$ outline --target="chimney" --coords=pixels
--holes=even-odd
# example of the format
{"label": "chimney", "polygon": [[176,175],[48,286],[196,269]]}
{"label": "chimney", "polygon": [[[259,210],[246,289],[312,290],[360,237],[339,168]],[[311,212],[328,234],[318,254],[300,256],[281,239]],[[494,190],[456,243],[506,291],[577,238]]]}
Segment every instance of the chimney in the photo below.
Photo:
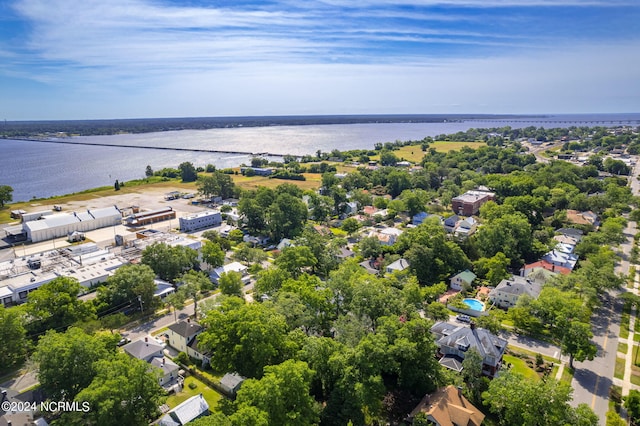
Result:
{"label": "chimney", "polygon": [[476,326],[475,327],[475,323],[476,322],[472,321],[471,320],[470,325],[471,330],[475,330]]}
{"label": "chimney", "polygon": [[165,363],[165,357],[163,357],[162,360],[162,364],[164,367]]}
{"label": "chimney", "polygon": [[188,319],[187,317],[187,323],[190,323],[191,322],[189,317]]}
{"label": "chimney", "polygon": [[455,387],[457,388],[458,394],[459,397],[462,398],[462,387],[460,386]]}
{"label": "chimney", "polygon": [[148,347],[148,337],[145,337],[145,342]]}

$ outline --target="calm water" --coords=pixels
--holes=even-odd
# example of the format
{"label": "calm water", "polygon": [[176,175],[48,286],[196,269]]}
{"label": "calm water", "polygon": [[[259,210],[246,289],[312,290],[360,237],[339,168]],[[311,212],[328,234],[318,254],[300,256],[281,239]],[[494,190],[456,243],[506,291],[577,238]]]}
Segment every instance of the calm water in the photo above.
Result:
{"label": "calm water", "polygon": [[[392,123],[256,127],[191,130],[125,135],[77,137],[74,141],[92,143],[168,147],[227,150],[253,152],[271,152],[281,154],[314,154],[319,149],[323,151],[373,148],[375,143],[399,140],[419,140],[427,136],[453,133],[471,128],[483,128],[509,126],[516,128],[531,126],[558,127],[619,124],[621,120],[640,120],[640,114],[621,114],[617,115],[601,115],[557,116],[529,121],[521,119],[515,121],[499,120],[484,120],[443,123]],[[144,177],[146,164],[155,169],[167,166],[174,167],[185,161],[192,161],[197,167],[212,163],[220,169],[250,162],[251,155],[225,155],[115,147],[41,143],[0,139],[0,158],[2,162],[0,185],[6,184],[14,188],[14,201],[71,193],[98,186],[112,185],[116,178],[123,181]],[[599,121],[588,125],[586,121]]]}

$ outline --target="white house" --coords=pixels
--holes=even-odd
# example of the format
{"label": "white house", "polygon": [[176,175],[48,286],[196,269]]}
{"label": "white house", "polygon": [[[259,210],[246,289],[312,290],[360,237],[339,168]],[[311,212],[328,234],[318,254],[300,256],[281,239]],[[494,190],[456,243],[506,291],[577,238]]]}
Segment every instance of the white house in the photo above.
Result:
{"label": "white house", "polygon": [[179,351],[188,353],[188,346],[195,337],[203,331],[203,327],[194,321],[188,319],[185,321],[181,321],[177,323],[171,324],[168,328],[166,333],[169,338],[169,345]]}
{"label": "white house", "polygon": [[519,297],[526,294],[535,299],[538,297],[542,289],[542,285],[540,282],[523,277],[517,276],[513,276],[503,280],[489,293],[489,300],[499,307],[504,308],[509,308],[515,306]]}
{"label": "white house", "polygon": [[217,284],[222,274],[234,271],[242,274],[242,279],[245,284],[249,281],[248,271],[248,267],[238,262],[233,262],[220,267],[216,268],[211,272],[209,276],[212,282]]}
{"label": "white house", "polygon": [[456,290],[462,290],[464,284],[465,285],[470,286],[477,276],[472,272],[468,270],[465,270],[451,277],[450,282],[450,288]]}
{"label": "white house", "polygon": [[209,405],[201,393],[190,398],[181,403],[167,413],[159,422],[159,426],[182,426],[200,417],[207,415],[209,412]]}
{"label": "white house", "polygon": [[154,357],[150,362],[151,365],[161,372],[159,379],[159,383],[162,387],[172,383],[173,381],[178,379],[179,366],[171,360],[163,356],[164,357]]}
{"label": "white house", "polygon": [[406,259],[402,258],[393,262],[386,267],[386,272],[388,273],[392,273],[395,271],[402,271],[410,267],[409,263]]}

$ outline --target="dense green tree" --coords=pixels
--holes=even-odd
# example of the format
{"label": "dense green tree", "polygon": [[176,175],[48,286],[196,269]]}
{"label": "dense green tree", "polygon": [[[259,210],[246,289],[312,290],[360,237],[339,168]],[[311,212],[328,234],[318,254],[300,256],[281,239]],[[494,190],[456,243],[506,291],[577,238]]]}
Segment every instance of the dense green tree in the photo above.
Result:
{"label": "dense green tree", "polygon": [[521,264],[522,260],[529,257],[532,253],[533,247],[533,242],[531,226],[525,216],[520,213],[514,213],[500,216],[485,222],[476,235],[476,239],[479,250],[484,257],[493,257],[499,252],[508,253],[511,260],[512,265]]}
{"label": "dense green tree", "polygon": [[348,218],[343,221],[341,226],[342,230],[343,230],[349,234],[352,234],[357,231],[360,227],[361,226],[359,221],[354,218]]}
{"label": "dense green tree", "polygon": [[462,376],[473,401],[476,403],[481,403],[481,393],[485,390],[484,385],[482,369],[483,362],[483,358],[476,349],[473,348],[465,353],[465,357],[462,363],[463,370],[462,371]]}
{"label": "dense green tree", "polygon": [[177,315],[177,311],[185,307],[186,296],[184,292],[175,292],[163,298],[166,305],[172,307],[174,312],[174,319],[177,324],[178,321]]}
{"label": "dense green tree", "polygon": [[181,175],[182,182],[194,182],[198,178],[196,169],[191,162],[183,162],[178,167],[180,171]]}
{"label": "dense green tree", "polygon": [[590,324],[577,321],[571,321],[566,329],[564,329],[561,344],[562,351],[570,356],[570,361],[569,365],[573,370],[573,360],[583,361],[586,359],[592,360],[595,356],[597,352],[597,346],[591,341],[592,335]]}
{"label": "dense green tree", "polygon": [[303,269],[313,267],[317,262],[317,260],[308,246],[291,246],[284,249],[274,262],[276,266],[292,275],[295,278],[299,276],[303,271]]}
{"label": "dense green tree", "polygon": [[202,233],[202,237],[214,243],[218,244],[223,251],[227,251],[231,249],[231,244],[228,238],[223,237],[216,231],[210,230]]}
{"label": "dense green tree", "polygon": [[640,421],[640,391],[633,389],[630,390],[628,395],[623,398],[624,402],[624,406],[630,418],[634,424]]}
{"label": "dense green tree", "polygon": [[380,152],[380,161],[381,165],[386,166],[395,166],[396,164],[399,160],[397,156],[391,151],[387,150],[384,150]]}
{"label": "dense green tree", "polygon": [[220,290],[223,295],[232,296],[243,297],[244,295],[242,290],[243,286],[242,280],[242,276],[239,272],[231,271],[226,273],[221,274],[218,284]]}
{"label": "dense green tree", "polygon": [[233,252],[232,257],[233,259],[241,262],[247,265],[257,263],[261,263],[267,260],[268,256],[263,250],[259,248],[255,248],[246,243],[240,243]]}
{"label": "dense green tree", "polygon": [[185,299],[192,299],[194,303],[194,317],[197,318],[198,309],[197,308],[197,302],[202,296],[202,291],[210,290],[213,286],[208,276],[203,272],[198,272],[191,270],[182,275],[179,281],[183,284],[179,287],[178,292],[183,294]]}
{"label": "dense green tree", "polygon": [[0,185],[0,208],[4,208],[5,204],[9,203],[11,202],[13,198],[12,197],[13,189],[11,186],[5,185]]}
{"label": "dense green tree", "polygon": [[203,176],[197,177],[197,181],[196,185],[199,193],[206,198],[211,198],[215,196],[219,196],[225,199],[233,196],[235,191],[235,186],[230,176],[219,171],[215,171],[209,176]]}
{"label": "dense green tree", "polygon": [[158,417],[158,408],[165,399],[164,391],[158,383],[158,373],[149,368],[149,364],[144,361],[130,357],[125,354],[119,354],[113,358],[101,360],[95,363],[96,374],[92,382],[75,397],[76,401],[87,401],[91,408],[89,412],[85,414],[87,423],[93,425],[115,426],[126,425],[147,425]]}
{"label": "dense green tree", "polygon": [[486,279],[491,285],[495,286],[500,283],[501,280],[508,278],[510,274],[507,268],[512,260],[507,258],[503,252],[497,252],[494,256],[489,258],[483,257],[474,262],[475,270],[479,276]]}
{"label": "dense green tree", "polygon": [[[484,403],[490,407],[490,411],[497,415],[502,425],[540,426],[545,425],[578,424],[597,425],[597,422],[583,423],[592,416],[584,416],[589,413],[584,407],[578,412],[568,404],[571,399],[571,388],[568,384],[551,379],[543,381],[531,381],[516,373],[505,371],[492,380],[487,391],[483,393]],[[580,423],[575,423],[575,418],[581,416]]]}
{"label": "dense green tree", "polygon": [[374,331],[377,324],[378,319],[384,316],[394,314],[400,314],[400,294],[399,290],[384,283],[384,281],[374,277],[371,278],[357,281],[353,285],[353,292],[350,307],[351,312],[360,317],[366,317],[371,321]]}
{"label": "dense green tree", "polygon": [[249,197],[242,197],[238,205],[238,210],[243,216],[243,220],[247,228],[251,232],[260,232],[266,228],[266,212],[265,207],[261,205],[257,200]]}
{"label": "dense green tree", "polygon": [[281,364],[264,367],[264,376],[259,380],[251,379],[244,382],[237,395],[236,402],[239,412],[248,407],[253,407],[267,414],[268,424],[279,425],[310,425],[317,424],[319,408],[309,393],[311,381],[315,372],[303,361],[287,360]]}
{"label": "dense green tree", "polygon": [[289,340],[287,334],[286,320],[272,308],[262,304],[239,304],[230,299],[224,301],[219,308],[207,312],[206,317],[203,322],[208,328],[199,336],[199,343],[217,355],[211,359],[212,366],[218,371],[235,371],[246,377],[261,377],[265,366],[279,363],[287,359],[289,352]]}
{"label": "dense green tree", "polygon": [[425,315],[429,318],[435,321],[445,321],[449,320],[451,311],[447,308],[445,304],[435,301],[434,301],[425,307]]}
{"label": "dense green tree", "polygon": [[6,308],[0,304],[0,339],[3,343],[3,347],[0,353],[0,370],[9,369],[16,365],[20,364],[24,359],[28,345],[26,337],[26,330],[24,326],[25,317],[25,313],[23,309],[16,307]]}
{"label": "dense green tree", "polygon": [[198,253],[194,250],[188,247],[182,246],[173,246],[163,243],[154,243],[144,249],[142,255],[142,263],[151,267],[152,270],[162,279],[173,282],[185,272],[195,267],[198,263],[197,259]]}
{"label": "dense green tree", "polygon": [[71,401],[85,388],[90,385],[97,372],[96,362],[110,358],[115,354],[116,343],[119,337],[110,333],[94,335],[87,334],[78,328],[72,327],[62,334],[52,330],[46,333],[39,341],[33,358],[38,366],[38,379],[42,388],[51,400],[62,400]]}
{"label": "dense green tree", "polygon": [[265,294],[269,296],[274,296],[276,292],[280,289],[282,285],[287,279],[291,278],[291,274],[285,270],[277,267],[272,267],[259,272],[257,276],[254,288],[254,293],[261,296],[261,295]]}
{"label": "dense green tree", "polygon": [[397,197],[404,191],[411,188],[411,178],[408,172],[404,170],[392,170],[387,177],[387,190],[389,194],[393,197]]}
{"label": "dense green tree", "polygon": [[107,285],[99,289],[100,299],[112,307],[120,307],[126,304],[132,303],[137,304],[142,303],[143,309],[153,309],[155,301],[154,294],[156,289],[155,278],[155,274],[149,266],[141,264],[130,264],[118,268],[112,276],[107,279]]}
{"label": "dense green tree", "polygon": [[267,211],[268,222],[269,228],[274,240],[278,241],[282,238],[293,238],[301,233],[306,222],[308,210],[306,205],[298,198],[286,192],[278,195],[276,199]]}
{"label": "dense green tree", "polygon": [[224,263],[225,257],[225,253],[219,244],[211,241],[204,241],[201,251],[202,258],[210,267],[215,268],[222,266]]}
{"label": "dense green tree", "polygon": [[382,246],[378,238],[374,237],[363,237],[358,244],[358,249],[360,253],[363,257],[368,259],[373,258],[377,258],[382,252]]}
{"label": "dense green tree", "polygon": [[606,414],[606,426],[626,426],[627,422],[620,417],[620,416],[617,412],[613,410],[609,410]]}
{"label": "dense green tree", "polygon": [[65,277],[58,277],[28,294],[27,303],[25,308],[31,319],[27,326],[30,332],[39,333],[51,329],[61,330],[78,322],[91,320],[96,318],[95,309],[92,303],[82,301],[78,297],[81,286],[75,278]]}

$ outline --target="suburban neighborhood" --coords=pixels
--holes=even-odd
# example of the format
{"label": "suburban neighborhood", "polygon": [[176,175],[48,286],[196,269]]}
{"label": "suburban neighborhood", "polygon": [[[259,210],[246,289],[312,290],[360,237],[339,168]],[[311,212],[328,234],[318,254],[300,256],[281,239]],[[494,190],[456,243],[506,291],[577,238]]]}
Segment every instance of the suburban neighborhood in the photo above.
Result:
{"label": "suburban neighborhood", "polygon": [[[137,186],[123,182],[103,196],[88,199],[38,200],[1,209],[0,290],[0,399],[0,425],[11,424],[305,425],[621,425],[640,421],[639,294],[640,147],[638,126],[547,129],[480,129],[421,140],[380,144],[369,150],[339,151],[273,161],[258,157],[234,171],[183,163],[175,170],[147,170],[148,181]],[[88,402],[90,411],[39,410],[44,401]]]}

